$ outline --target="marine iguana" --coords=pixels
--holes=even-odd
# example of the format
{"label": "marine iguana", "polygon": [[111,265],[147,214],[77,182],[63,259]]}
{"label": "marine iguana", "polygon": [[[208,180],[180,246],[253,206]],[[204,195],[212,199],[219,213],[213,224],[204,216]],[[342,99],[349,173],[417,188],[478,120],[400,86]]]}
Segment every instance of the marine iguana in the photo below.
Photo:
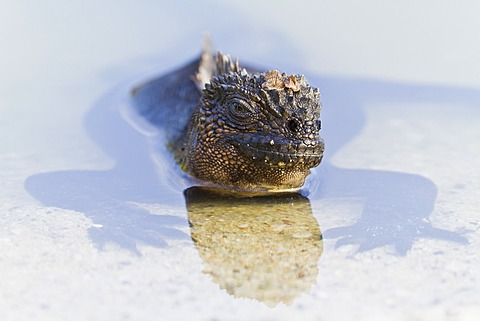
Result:
{"label": "marine iguana", "polygon": [[307,84],[304,75],[288,75],[275,70],[261,72],[240,67],[238,62],[219,52],[215,56],[207,42],[200,58],[184,67],[135,88],[132,92],[135,106],[140,114],[150,122],[166,131],[168,145],[183,170],[208,185],[246,192],[276,192],[301,188],[311,168],[320,165],[324,150],[324,143],[319,133],[321,127],[320,114],[321,107],[319,90]]}

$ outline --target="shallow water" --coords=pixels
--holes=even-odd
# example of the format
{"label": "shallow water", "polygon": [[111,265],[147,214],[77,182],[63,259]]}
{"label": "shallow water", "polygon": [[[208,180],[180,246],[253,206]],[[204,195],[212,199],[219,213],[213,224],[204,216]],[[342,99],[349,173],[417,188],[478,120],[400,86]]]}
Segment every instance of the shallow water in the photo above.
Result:
{"label": "shallow water", "polygon": [[[363,210],[356,223],[348,228],[334,228],[325,233],[327,237],[343,237],[337,242],[358,244],[361,250],[392,244],[399,253],[405,255],[417,237],[429,237],[465,243],[465,237],[452,231],[433,228],[427,219],[433,210],[437,195],[437,187],[434,182],[420,175],[383,170],[343,168],[334,165],[331,160],[337,150],[356,137],[364,125],[364,113],[361,106],[370,102],[365,99],[386,100],[390,104],[398,102],[406,104],[468,104],[471,100],[480,99],[479,92],[468,90],[400,85],[368,81],[356,81],[324,78],[316,80],[328,94],[324,103],[328,106],[322,115],[325,124],[322,133],[329,145],[323,162],[319,168],[314,169],[301,193],[310,199],[325,201],[339,199],[343,202],[347,199],[359,199],[363,204]],[[109,241],[119,242],[123,246],[134,248],[134,238],[142,239],[141,234],[150,235],[141,228],[156,229],[158,235],[146,243],[162,242],[161,229],[176,235],[169,225],[183,220],[167,215],[155,217],[155,224],[144,209],[133,209],[136,203],[162,204],[176,211],[184,211],[179,194],[196,183],[178,168],[166,148],[162,130],[154,127],[135,114],[129,94],[135,82],[130,82],[116,89],[99,102],[87,115],[86,126],[89,134],[117,163],[113,169],[105,171],[70,171],[47,173],[32,176],[25,181],[27,190],[46,205],[75,210],[96,218],[95,223],[103,225],[104,234],[108,230],[119,232],[122,226],[131,231],[121,231],[126,234],[139,234],[131,240],[120,240],[121,236],[115,235],[96,236],[99,245]],[[138,224],[139,231],[131,230],[132,219]],[[478,113],[473,109],[472,114]]]}
{"label": "shallow water", "polygon": [[[479,207],[480,173],[476,168],[480,160],[480,97],[478,77],[478,16],[476,3],[450,4],[428,1],[412,5],[402,2],[392,7],[366,2],[271,4],[248,1],[233,5],[210,1],[186,3],[102,1],[88,4],[75,0],[64,3],[46,0],[39,4],[18,1],[4,4],[0,13],[0,32],[4,49],[0,53],[0,142],[0,314],[7,320],[325,320],[476,320],[480,312],[480,233]],[[309,82],[320,87],[324,106],[322,117],[326,151],[324,162],[310,175],[303,193],[246,204],[239,200],[215,200],[193,187],[163,148],[161,132],[138,122],[129,112],[129,91],[133,86],[185,64],[199,52],[202,33],[209,29],[217,48],[261,67],[276,68],[291,73],[305,73]],[[263,215],[250,215],[253,208]]]}
{"label": "shallow water", "polygon": [[[203,270],[220,288],[237,297],[253,298],[273,307],[280,303],[292,304],[300,294],[307,293],[316,282],[318,271],[317,263],[323,248],[321,230],[323,218],[355,216],[350,225],[336,224],[323,231],[323,238],[335,240],[335,247],[354,246],[356,252],[368,251],[386,246],[392,247],[395,255],[405,256],[416,241],[426,238],[457,243],[467,247],[468,242],[465,233],[446,228],[435,227],[429,220],[435,205],[438,189],[435,182],[423,176],[405,172],[336,166],[332,159],[339,150],[351,140],[357,138],[365,125],[364,106],[372,102],[394,104],[468,104],[480,97],[480,92],[451,88],[412,86],[372,81],[320,78],[313,81],[320,84],[325,92],[323,120],[324,124],[323,134],[327,143],[327,153],[321,166],[314,170],[301,194],[291,194],[242,200],[225,196],[213,195],[191,187],[195,184],[178,169],[166,147],[162,130],[148,124],[134,112],[129,92],[135,81],[125,83],[108,94],[93,107],[86,118],[86,127],[89,134],[116,163],[113,169],[102,171],[67,171],[43,173],[31,176],[26,181],[26,189],[43,204],[84,213],[94,224],[88,231],[92,241],[100,248],[109,243],[115,243],[139,255],[138,243],[159,247],[167,247],[170,240],[193,240],[203,264]],[[344,213],[339,212],[338,206],[348,206],[352,204],[358,205]],[[311,209],[310,202],[320,204],[320,208]]]}

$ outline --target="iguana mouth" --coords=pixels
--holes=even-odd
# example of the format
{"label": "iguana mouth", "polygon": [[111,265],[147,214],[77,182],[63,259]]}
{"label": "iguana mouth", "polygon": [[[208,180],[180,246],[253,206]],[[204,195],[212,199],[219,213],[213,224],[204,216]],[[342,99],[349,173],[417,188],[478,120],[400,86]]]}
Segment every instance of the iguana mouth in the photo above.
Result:
{"label": "iguana mouth", "polygon": [[251,160],[260,166],[263,165],[274,168],[288,168],[299,167],[303,169],[313,168],[319,165],[323,156],[324,146],[323,140],[313,141],[289,140],[285,138],[272,138],[266,137],[256,138],[255,136],[247,137],[236,136],[231,141],[245,158]]}

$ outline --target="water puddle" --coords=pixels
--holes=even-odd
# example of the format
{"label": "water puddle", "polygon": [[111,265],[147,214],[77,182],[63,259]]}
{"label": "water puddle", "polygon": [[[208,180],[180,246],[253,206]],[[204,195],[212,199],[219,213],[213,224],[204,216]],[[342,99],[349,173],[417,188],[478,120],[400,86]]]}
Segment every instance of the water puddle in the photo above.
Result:
{"label": "water puddle", "polygon": [[[371,100],[438,102],[461,96],[453,89],[439,91],[438,88],[408,86],[371,81],[321,78],[309,81],[319,84],[324,94],[323,135],[327,144],[327,151],[323,162],[308,179],[305,189],[301,193],[285,194],[253,198],[239,198],[218,195],[194,185],[178,168],[165,145],[165,132],[141,121],[132,109],[130,91],[139,81],[125,83],[101,99],[86,116],[87,133],[116,163],[113,169],[64,171],[44,173],[31,176],[26,182],[26,190],[46,206],[52,206],[84,213],[95,224],[89,231],[92,241],[100,248],[109,241],[140,255],[139,244],[165,248],[170,240],[192,240],[203,263],[203,270],[219,287],[236,297],[257,299],[270,306],[280,303],[290,304],[301,294],[309,291],[318,278],[318,263],[323,250],[323,239],[336,239],[336,246],[353,245],[361,252],[389,245],[395,249],[396,255],[405,255],[419,238],[432,238],[466,244],[466,239],[461,233],[433,227],[428,219],[435,206],[437,191],[436,184],[422,175],[382,170],[342,168],[334,165],[332,158],[347,142],[358,136],[365,125],[363,107]],[[352,226],[333,226],[321,232],[322,221],[340,214],[333,207],[323,206],[321,213],[312,212],[311,202],[320,204],[348,202],[350,198],[364,203]],[[157,206],[155,213],[147,208],[149,204]]]}

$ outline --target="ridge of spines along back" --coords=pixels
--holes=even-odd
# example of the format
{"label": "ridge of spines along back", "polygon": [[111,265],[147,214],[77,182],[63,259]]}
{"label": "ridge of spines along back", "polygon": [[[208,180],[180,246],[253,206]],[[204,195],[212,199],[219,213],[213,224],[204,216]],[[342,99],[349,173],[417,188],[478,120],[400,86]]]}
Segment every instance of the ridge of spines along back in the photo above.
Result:
{"label": "ridge of spines along back", "polygon": [[202,91],[205,87],[205,85],[209,83],[214,76],[218,76],[226,74],[241,73],[246,73],[246,69],[240,68],[238,58],[234,60],[228,55],[224,54],[220,51],[214,56],[210,37],[206,36],[203,42],[203,47],[197,72],[191,77],[199,91]]}

